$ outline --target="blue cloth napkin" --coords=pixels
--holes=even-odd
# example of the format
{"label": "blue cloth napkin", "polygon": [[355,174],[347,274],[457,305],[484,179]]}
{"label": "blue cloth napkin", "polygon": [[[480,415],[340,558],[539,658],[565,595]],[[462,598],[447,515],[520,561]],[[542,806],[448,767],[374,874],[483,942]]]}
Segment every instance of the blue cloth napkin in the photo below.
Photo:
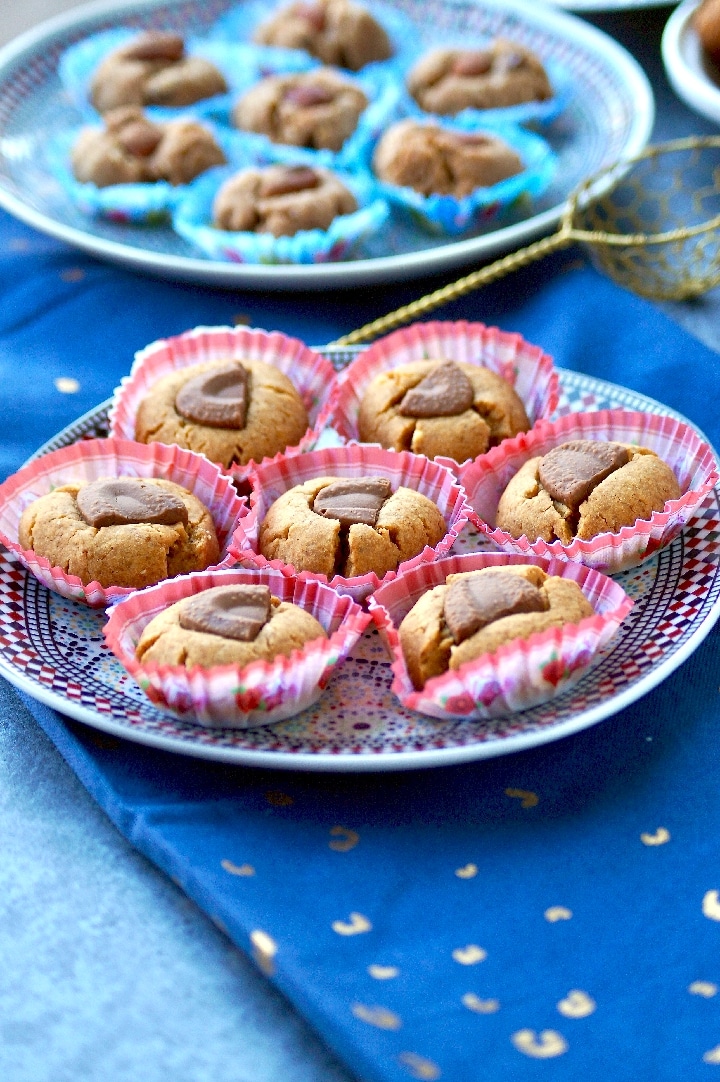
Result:
{"label": "blue cloth napkin", "polygon": [[[355,1074],[368,1082],[439,1078],[460,1082],[488,1079],[701,1080],[720,1062],[720,915],[713,892],[720,889],[720,811],[717,794],[720,654],[713,634],[676,674],[634,706],[583,733],[536,750],[476,764],[427,771],[366,776],[301,774],[235,768],[167,754],[94,732],[23,696],[29,709],[122,833],[172,878],[249,954]],[[11,472],[44,440],[108,395],[129,367],[134,349],[197,324],[244,321],[293,333],[312,343],[325,342],[435,285],[432,281],[346,294],[241,295],[146,279],[95,262],[0,216],[0,287],[7,302],[0,313],[0,366],[5,431],[0,470]],[[653,306],[604,280],[575,249],[443,309],[441,318],[472,318],[519,332],[555,355],[558,364],[629,386],[687,414],[715,442],[720,441],[718,358]]]}

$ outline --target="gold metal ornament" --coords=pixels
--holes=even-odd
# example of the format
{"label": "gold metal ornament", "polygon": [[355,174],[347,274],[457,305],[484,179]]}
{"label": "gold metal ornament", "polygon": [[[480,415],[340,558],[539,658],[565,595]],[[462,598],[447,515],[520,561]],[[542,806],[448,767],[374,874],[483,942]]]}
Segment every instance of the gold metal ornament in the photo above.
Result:
{"label": "gold metal ornament", "polygon": [[332,343],[335,348],[363,343],[421,317],[439,307],[577,242],[585,245],[597,267],[621,285],[642,296],[659,300],[683,300],[705,293],[720,282],[720,136],[683,138],[646,148],[643,152],[607,167],[583,182],[568,199],[556,232],[463,277],[349,333]]}

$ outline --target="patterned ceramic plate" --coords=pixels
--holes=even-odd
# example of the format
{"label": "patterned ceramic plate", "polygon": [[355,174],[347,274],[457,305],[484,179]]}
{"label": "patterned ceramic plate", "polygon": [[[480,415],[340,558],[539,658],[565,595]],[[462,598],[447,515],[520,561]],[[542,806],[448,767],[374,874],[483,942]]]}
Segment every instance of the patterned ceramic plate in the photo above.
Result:
{"label": "patterned ceramic plate", "polygon": [[[640,567],[617,577],[636,604],[618,635],[576,687],[551,703],[503,719],[479,723],[467,721],[439,722],[402,708],[390,692],[392,671],[377,632],[367,631],[348,660],[339,669],[316,706],[276,726],[247,731],[209,730],[183,722],[154,708],[103,643],[104,614],[66,600],[44,588],[0,546],[0,674],[32,696],[71,717],[119,736],[185,754],[265,767],[338,771],[371,771],[434,766],[484,758],[532,747],[580,731],[625,707],[662,681],[698,646],[720,615],[720,495],[715,489],[677,540]],[[558,413],[618,407],[670,413],[665,407],[643,396],[608,383],[560,370],[563,392]],[[52,450],[85,436],[104,435],[107,403],[57,436],[37,453]],[[462,537],[456,552],[491,547],[471,531]],[[332,354],[338,366],[348,362],[349,351]]]}
{"label": "patterned ceramic plate", "polygon": [[103,258],[161,276],[236,287],[316,288],[403,279],[440,271],[515,248],[552,229],[570,192],[588,175],[643,148],[653,125],[654,107],[651,88],[638,63],[612,39],[573,15],[525,0],[399,0],[383,0],[417,21],[418,40],[429,44],[457,38],[504,36],[521,40],[568,73],[573,92],[567,108],[545,132],[559,159],[555,178],[543,196],[481,232],[449,242],[409,226],[396,225],[357,251],[356,257],[345,262],[296,266],[239,265],[199,258],[169,227],[141,228],[86,217],[74,207],[48,167],[44,148],[55,132],[77,126],[81,118],[61,88],[57,73],[59,58],[66,47],[92,33],[111,26],[164,27],[204,34],[234,0],[104,0],[44,24],[0,51],[0,205],[29,224]]}

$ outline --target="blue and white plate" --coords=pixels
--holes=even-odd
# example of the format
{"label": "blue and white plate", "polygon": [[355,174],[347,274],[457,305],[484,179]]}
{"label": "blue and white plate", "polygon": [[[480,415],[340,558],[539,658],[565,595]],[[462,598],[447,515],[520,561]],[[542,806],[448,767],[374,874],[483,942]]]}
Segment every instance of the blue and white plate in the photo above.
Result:
{"label": "blue and white plate", "polygon": [[483,0],[460,4],[450,0],[385,0],[386,4],[415,22],[418,38],[428,46],[459,39],[513,37],[570,72],[574,85],[568,108],[543,132],[559,160],[556,177],[543,194],[528,205],[515,207],[511,214],[458,238],[435,237],[401,224],[366,242],[359,255],[339,263],[296,266],[235,265],[199,257],[182,238],[175,236],[169,227],[141,231],[128,225],[86,219],[51,173],[40,150],[54,132],[77,126],[82,118],[64,91],[57,71],[61,55],[77,41],[111,27],[163,28],[202,38],[225,12],[243,0],[161,0],[142,4],[134,0],[103,0],[46,23],[0,50],[0,206],[39,229],[98,256],[157,275],[237,288],[324,289],[407,279],[481,261],[524,244],[555,227],[568,196],[584,178],[623,157],[638,153],[648,141],[654,117],[652,90],[641,68],[618,43],[578,18],[529,0]]}

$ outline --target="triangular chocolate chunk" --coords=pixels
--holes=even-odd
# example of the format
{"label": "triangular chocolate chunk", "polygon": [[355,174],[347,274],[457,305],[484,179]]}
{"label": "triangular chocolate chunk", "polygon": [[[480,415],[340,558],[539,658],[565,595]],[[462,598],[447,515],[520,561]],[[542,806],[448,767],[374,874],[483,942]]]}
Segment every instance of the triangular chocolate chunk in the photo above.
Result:
{"label": "triangular chocolate chunk", "polygon": [[415,386],[408,390],[399,404],[398,411],[401,415],[418,418],[459,415],[471,407],[474,399],[473,386],[458,364],[453,361],[447,361],[441,363]]}
{"label": "triangular chocolate chunk", "polygon": [[342,526],[347,527],[356,524],[375,525],[380,511],[392,490],[391,482],[386,478],[376,477],[374,478],[357,478],[335,481],[321,490],[314,500],[313,509],[316,513],[325,517],[339,520]]}
{"label": "triangular chocolate chunk", "polygon": [[444,598],[444,617],[455,643],[459,644],[490,623],[512,614],[544,611],[548,608],[545,598],[538,588],[521,576],[500,570],[493,570],[481,575],[460,576],[452,582]]}
{"label": "triangular chocolate chunk", "polygon": [[233,429],[244,429],[249,399],[249,373],[241,363],[235,362],[204,373],[191,379],[180,388],[176,397],[175,404],[176,411],[189,420],[211,427]]}
{"label": "triangular chocolate chunk", "polygon": [[266,585],[241,584],[216,587],[195,595],[183,607],[179,616],[180,626],[186,630],[204,633],[244,642],[253,642],[270,617],[271,593]]}
{"label": "triangular chocolate chunk", "polygon": [[96,528],[119,525],[142,524],[153,524],[170,525],[189,522],[186,504],[173,492],[138,478],[97,479],[80,488],[76,498],[78,509],[87,524]]}
{"label": "triangular chocolate chunk", "polygon": [[630,456],[626,447],[618,443],[598,441],[579,440],[565,443],[549,451],[541,460],[538,475],[543,488],[555,500],[572,509],[577,509],[599,483],[629,461]]}

